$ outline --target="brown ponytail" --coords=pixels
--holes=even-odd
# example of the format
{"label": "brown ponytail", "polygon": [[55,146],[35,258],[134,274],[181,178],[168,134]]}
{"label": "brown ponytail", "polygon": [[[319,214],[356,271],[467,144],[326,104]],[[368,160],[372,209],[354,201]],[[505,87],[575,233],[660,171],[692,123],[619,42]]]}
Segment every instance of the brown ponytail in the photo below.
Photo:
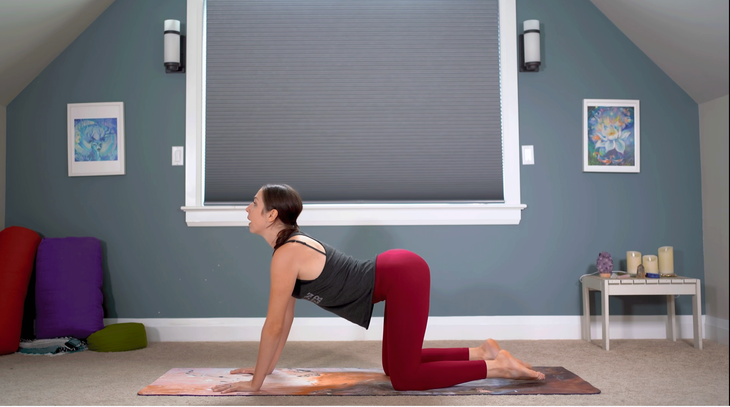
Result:
{"label": "brown ponytail", "polygon": [[297,219],[302,210],[302,201],[298,192],[288,185],[284,184],[267,184],[261,188],[264,205],[267,212],[275,209],[279,212],[277,217],[285,227],[278,234],[274,250],[278,249],[282,245],[290,238],[292,234],[299,232],[299,228],[297,224]]}
{"label": "brown ponytail", "polygon": [[299,227],[296,225],[287,225],[287,227],[281,230],[278,234],[276,243],[274,249],[275,250],[279,248],[282,245],[290,238],[293,233],[299,232]]}

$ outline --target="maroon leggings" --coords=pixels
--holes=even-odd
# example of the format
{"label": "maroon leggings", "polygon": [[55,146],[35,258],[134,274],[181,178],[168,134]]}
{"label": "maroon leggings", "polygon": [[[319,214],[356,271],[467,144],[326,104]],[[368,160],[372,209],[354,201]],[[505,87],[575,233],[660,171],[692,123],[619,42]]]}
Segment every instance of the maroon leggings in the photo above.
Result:
{"label": "maroon leggings", "polygon": [[418,255],[407,250],[397,249],[387,251],[379,255],[376,260],[376,277],[373,303],[386,300],[382,354],[382,361],[385,374],[390,376],[393,388],[397,390],[422,390],[449,387],[462,383],[486,378],[487,370],[485,362],[481,360],[469,361],[469,348],[446,348],[422,349],[429,311],[430,283],[430,272],[427,263]]}

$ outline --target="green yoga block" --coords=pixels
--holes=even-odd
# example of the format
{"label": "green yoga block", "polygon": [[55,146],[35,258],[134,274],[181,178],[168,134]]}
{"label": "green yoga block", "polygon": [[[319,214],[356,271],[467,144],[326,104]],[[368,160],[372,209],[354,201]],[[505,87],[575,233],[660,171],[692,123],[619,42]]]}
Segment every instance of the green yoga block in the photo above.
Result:
{"label": "green yoga block", "polygon": [[144,325],[140,323],[120,323],[109,325],[87,337],[88,348],[93,351],[104,352],[117,352],[141,349],[147,347],[147,339]]}

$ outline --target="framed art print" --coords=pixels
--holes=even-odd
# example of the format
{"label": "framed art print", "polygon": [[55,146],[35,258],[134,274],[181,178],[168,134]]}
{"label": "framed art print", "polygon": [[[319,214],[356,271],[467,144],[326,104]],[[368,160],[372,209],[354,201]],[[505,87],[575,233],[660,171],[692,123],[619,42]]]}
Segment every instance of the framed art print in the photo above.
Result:
{"label": "framed art print", "polygon": [[123,102],[109,102],[107,103],[76,103],[67,105],[68,169],[68,177],[79,176],[125,175],[124,108]]}
{"label": "framed art print", "polygon": [[640,172],[640,137],[639,100],[622,100],[584,99],[583,108],[583,172],[603,172],[636,173]]}

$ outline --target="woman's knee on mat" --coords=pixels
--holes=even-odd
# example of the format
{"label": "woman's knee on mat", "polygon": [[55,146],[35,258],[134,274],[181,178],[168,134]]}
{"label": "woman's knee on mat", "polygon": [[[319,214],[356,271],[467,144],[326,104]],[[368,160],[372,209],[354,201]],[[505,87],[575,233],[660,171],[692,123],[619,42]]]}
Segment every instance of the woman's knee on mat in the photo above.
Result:
{"label": "woman's knee on mat", "polygon": [[432,388],[428,386],[422,381],[417,379],[416,375],[411,375],[397,374],[390,376],[391,383],[394,389],[400,391],[404,391],[427,390]]}

